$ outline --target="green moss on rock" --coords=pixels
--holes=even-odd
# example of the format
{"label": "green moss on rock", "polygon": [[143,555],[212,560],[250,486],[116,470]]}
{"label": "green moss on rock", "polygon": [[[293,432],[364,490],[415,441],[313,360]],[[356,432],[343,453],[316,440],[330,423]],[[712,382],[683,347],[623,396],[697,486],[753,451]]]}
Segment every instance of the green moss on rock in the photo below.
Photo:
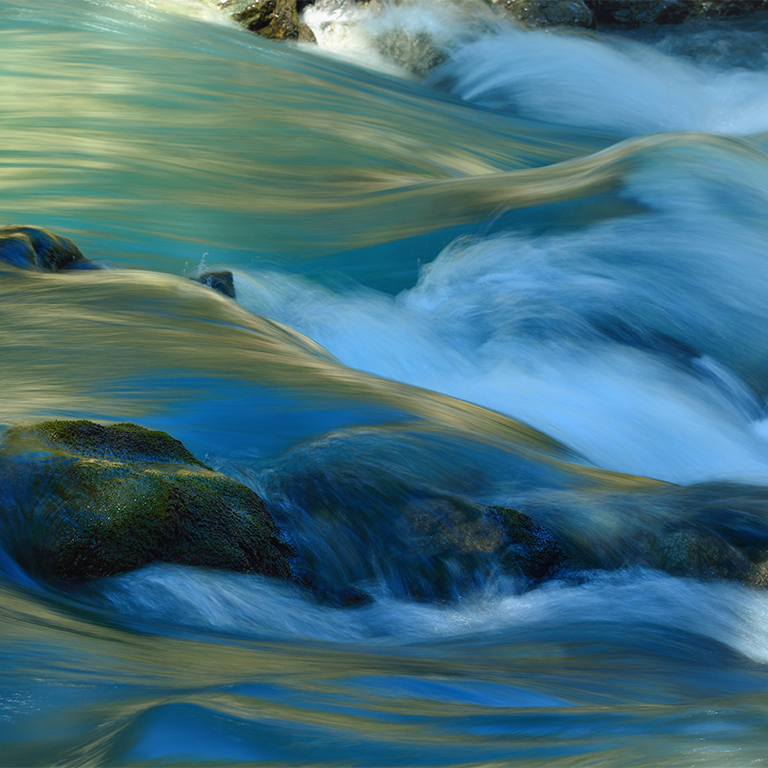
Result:
{"label": "green moss on rock", "polygon": [[8,439],[24,435],[35,436],[50,448],[61,449],[82,456],[120,461],[174,463],[205,467],[181,442],[162,431],[152,430],[130,423],[121,423],[109,426],[105,426],[86,420],[55,420],[43,422],[29,427],[16,427],[8,431]]}
{"label": "green moss on rock", "polygon": [[[9,498],[23,499],[33,518],[25,521],[31,533],[28,550],[17,553],[25,564],[43,575],[68,580],[88,579],[132,570],[154,561],[212,567],[290,579],[292,550],[282,536],[259,496],[242,484],[206,468],[179,442],[166,434],[127,423],[106,427],[85,421],[55,421],[8,430],[0,458],[0,481],[5,487],[4,501],[7,509]],[[25,542],[20,540],[17,546],[24,551]]]}

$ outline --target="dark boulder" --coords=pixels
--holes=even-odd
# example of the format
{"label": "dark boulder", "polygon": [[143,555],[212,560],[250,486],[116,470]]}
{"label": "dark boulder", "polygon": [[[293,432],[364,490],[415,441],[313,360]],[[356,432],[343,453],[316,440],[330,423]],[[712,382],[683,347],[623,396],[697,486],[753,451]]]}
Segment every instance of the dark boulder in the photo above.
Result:
{"label": "dark boulder", "polygon": [[230,298],[235,299],[236,295],[234,284],[233,275],[231,271],[205,271],[195,278],[195,280]]}
{"label": "dark boulder", "polygon": [[56,272],[63,269],[80,268],[94,266],[83,255],[74,243],[67,238],[38,227],[26,226],[0,226],[0,261],[19,268],[44,272]]}
{"label": "dark boulder", "polygon": [[758,11],[768,9],[768,2],[761,0],[585,0],[586,5],[591,9],[598,24],[617,25],[629,27],[674,24],[696,19],[720,19],[742,17]]}
{"label": "dark boulder", "polygon": [[507,0],[501,4],[505,11],[518,20],[529,26],[537,27],[568,26],[590,28],[595,27],[595,19],[592,11],[583,0]]}
{"label": "dark boulder", "polygon": [[263,501],[248,487],[206,468],[183,445],[166,434],[129,424],[103,426],[86,421],[54,421],[7,430],[0,451],[0,532],[7,547],[23,567],[43,577],[67,580],[82,580],[129,571],[155,561],[204,566],[291,579],[290,559],[293,553],[270,516]]}

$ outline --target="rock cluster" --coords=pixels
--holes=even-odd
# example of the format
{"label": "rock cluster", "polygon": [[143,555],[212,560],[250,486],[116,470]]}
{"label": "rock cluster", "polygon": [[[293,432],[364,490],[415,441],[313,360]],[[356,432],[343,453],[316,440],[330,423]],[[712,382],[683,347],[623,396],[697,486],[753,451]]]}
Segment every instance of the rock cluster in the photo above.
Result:
{"label": "rock cluster", "polygon": [[[0,536],[17,561],[30,572],[54,580],[79,581],[123,573],[157,561],[261,574],[296,581],[324,602],[342,606],[360,605],[370,599],[352,583],[323,565],[323,552],[296,552],[279,531],[263,500],[248,487],[205,466],[179,442],[166,433],[127,423],[106,426],[85,420],[45,422],[7,429],[0,447]],[[374,572],[354,573],[355,556],[373,560],[382,551],[403,583],[402,595],[417,599],[450,599],[461,589],[477,585],[494,570],[514,575],[530,585],[555,576],[571,563],[553,533],[516,510],[499,507],[486,508],[448,497],[423,497],[398,502],[394,521],[374,504],[367,515],[347,504],[336,511],[336,522],[347,528],[354,519],[365,524],[352,532],[357,545],[353,550],[342,536],[333,538],[349,556],[351,581],[366,581]],[[380,538],[392,524],[399,536]]]}
{"label": "rock cluster", "polygon": [[[341,493],[305,492],[308,478],[292,477],[287,482],[298,482],[299,494],[290,505],[294,519],[283,525],[298,533],[299,551],[287,542],[261,498],[243,484],[207,468],[179,442],[165,433],[126,423],[106,426],[82,420],[45,422],[7,429],[0,445],[0,535],[4,548],[29,572],[54,581],[80,581],[127,572],[156,561],[261,574],[298,583],[326,603],[342,606],[362,605],[371,599],[359,586],[381,581],[392,593],[415,600],[448,601],[478,588],[494,575],[512,576],[524,589],[554,578],[567,578],[585,569],[609,569],[639,565],[690,578],[734,581],[757,587],[768,587],[768,490],[761,487],[715,484],[686,487],[664,486],[613,503],[626,506],[634,523],[625,529],[626,541],[600,555],[600,529],[587,525],[580,531],[554,530],[514,508],[484,507],[450,496],[389,490],[358,501]],[[302,534],[302,515],[314,533],[310,538]],[[622,517],[610,514],[615,528]],[[648,519],[648,508],[659,514]]]}
{"label": "rock cluster", "polygon": [[720,19],[744,16],[760,10],[768,10],[768,2],[757,0],[746,2],[738,0],[724,0],[716,2],[712,0],[503,0],[498,4],[516,19],[527,25],[535,27],[568,26],[591,28],[604,25],[622,26],[630,28],[653,25],[675,24],[697,19]]}
{"label": "rock cluster", "polygon": [[[675,24],[690,20],[735,18],[768,9],[768,0],[488,0],[489,5],[529,27],[571,27],[594,28],[602,26],[618,26],[628,28],[655,25]],[[315,42],[315,37],[310,28],[299,21],[299,14],[303,8],[311,3],[306,0],[219,0],[218,6],[240,24],[259,35],[270,39]]]}
{"label": "rock cluster", "polygon": [[768,10],[768,2],[762,0],[584,0],[585,4],[593,14],[596,25],[608,24],[632,27],[681,23],[688,20],[705,19],[724,19],[748,15],[757,11]]}
{"label": "rock cluster", "polygon": [[[67,238],[53,233],[41,227],[31,226],[8,225],[0,227],[0,261],[17,268],[33,271],[53,273],[53,272],[92,269],[99,269],[102,265],[85,257],[74,243]],[[232,299],[236,298],[233,275],[231,271],[205,271],[192,279]]]}

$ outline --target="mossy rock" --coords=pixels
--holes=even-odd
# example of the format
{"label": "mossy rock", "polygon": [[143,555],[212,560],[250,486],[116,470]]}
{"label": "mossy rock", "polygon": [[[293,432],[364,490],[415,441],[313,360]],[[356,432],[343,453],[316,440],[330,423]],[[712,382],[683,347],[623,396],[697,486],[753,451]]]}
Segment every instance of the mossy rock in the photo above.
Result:
{"label": "mossy rock", "polygon": [[105,426],[86,420],[55,420],[40,423],[33,426],[15,427],[8,430],[6,437],[7,441],[36,440],[53,449],[62,450],[84,457],[116,460],[114,461],[173,463],[206,468],[182,443],[164,432],[153,430],[131,423],[121,423]]}
{"label": "mossy rock", "polygon": [[127,423],[107,427],[85,421],[52,421],[28,427],[16,427],[7,431],[0,455],[2,523],[14,555],[25,568],[44,577],[68,580],[82,580],[125,572],[158,561],[291,578],[292,548],[287,544],[258,495],[239,482],[208,469],[179,442],[168,435]]}

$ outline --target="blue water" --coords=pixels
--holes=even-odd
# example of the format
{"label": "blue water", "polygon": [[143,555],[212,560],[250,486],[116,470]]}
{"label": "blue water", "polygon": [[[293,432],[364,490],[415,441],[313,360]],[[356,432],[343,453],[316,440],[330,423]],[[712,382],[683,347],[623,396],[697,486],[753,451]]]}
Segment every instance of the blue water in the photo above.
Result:
{"label": "blue water", "polygon": [[[255,37],[203,2],[48,0],[29,6],[0,2],[1,222],[43,226],[71,238],[106,269],[42,275],[4,264],[0,273],[0,426],[60,417],[134,422],[170,432],[207,463],[262,493],[278,522],[329,581],[368,591],[373,601],[355,608],[331,608],[295,586],[260,577],[158,563],[136,572],[64,588],[39,581],[25,549],[36,500],[3,494],[0,573],[0,764],[9,766],[296,765],[746,766],[763,764],[768,705],[768,597],[762,588],[662,574],[632,559],[641,537],[702,510],[720,526],[765,520],[768,479],[767,231],[768,115],[765,17],[618,35],[520,31],[479,3],[316,9],[307,13],[321,47],[276,44]],[[568,541],[581,558],[577,572],[533,588],[489,561],[470,567],[446,554],[436,585],[405,518],[414,511],[492,503],[523,509]],[[233,270],[236,302],[190,280],[205,268]],[[422,66],[437,50],[445,59],[424,75]]]}

